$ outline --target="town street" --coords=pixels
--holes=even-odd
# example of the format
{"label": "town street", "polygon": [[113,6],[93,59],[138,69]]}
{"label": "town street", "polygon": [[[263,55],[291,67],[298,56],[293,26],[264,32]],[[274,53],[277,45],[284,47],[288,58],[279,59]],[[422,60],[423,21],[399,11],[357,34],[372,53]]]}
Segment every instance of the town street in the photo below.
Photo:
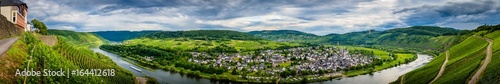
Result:
{"label": "town street", "polygon": [[0,57],[3,56],[4,53],[8,50],[9,50],[12,45],[12,44],[16,42],[18,38],[17,37],[15,38],[11,38],[1,39],[0,42]]}

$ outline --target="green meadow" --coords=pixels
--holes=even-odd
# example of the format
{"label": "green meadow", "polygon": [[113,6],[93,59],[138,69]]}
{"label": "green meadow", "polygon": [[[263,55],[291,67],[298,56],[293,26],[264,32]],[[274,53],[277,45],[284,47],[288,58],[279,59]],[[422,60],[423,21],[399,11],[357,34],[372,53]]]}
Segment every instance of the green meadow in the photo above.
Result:
{"label": "green meadow", "polygon": [[264,48],[268,48],[275,49],[282,46],[297,46],[301,45],[298,43],[282,42],[278,42],[263,40],[255,40],[257,41],[251,40],[226,40],[222,41],[214,40],[197,40],[181,38],[173,39],[156,39],[142,38],[138,39],[134,39],[121,42],[127,45],[132,45],[141,44],[151,46],[156,46],[162,48],[168,48],[184,50],[189,50],[197,48],[205,49],[214,48],[221,45],[227,45],[233,47],[238,50],[242,51],[247,50],[255,50]]}

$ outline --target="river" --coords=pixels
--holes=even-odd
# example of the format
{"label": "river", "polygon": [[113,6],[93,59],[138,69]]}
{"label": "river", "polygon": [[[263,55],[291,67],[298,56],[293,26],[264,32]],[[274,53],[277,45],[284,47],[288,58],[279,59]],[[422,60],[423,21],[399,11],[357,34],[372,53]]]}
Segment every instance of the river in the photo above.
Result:
{"label": "river", "polygon": [[[157,79],[161,84],[169,83],[170,84],[207,84],[212,83],[211,81],[207,79],[197,78],[188,77],[185,75],[180,75],[182,74],[166,71],[159,69],[155,69],[155,71],[150,71],[140,67],[136,66],[121,59],[121,57],[115,54],[107,52],[97,48],[94,48],[90,50],[92,50],[95,52],[97,52],[105,55],[109,57],[116,63],[123,68],[124,68],[130,71],[136,75],[134,76],[144,76],[148,75],[153,77]],[[132,66],[142,70],[142,72],[139,72],[129,67]]]}
{"label": "river", "polygon": [[411,62],[407,64],[403,64],[399,66],[387,69],[373,73],[373,75],[360,75],[353,77],[343,78],[340,80],[322,81],[324,82],[312,83],[315,84],[387,84],[394,81],[398,79],[398,77],[404,74],[423,66],[429,62],[433,59],[432,56],[427,55],[423,54],[417,54],[418,58],[414,61]]}
{"label": "river", "polygon": [[[373,73],[373,75],[361,75],[353,77],[345,78],[344,78],[340,80],[336,80],[326,81],[314,83],[312,84],[386,84],[396,80],[398,77],[408,72],[418,68],[428,63],[432,58],[431,56],[423,54],[418,54],[418,58],[414,61],[407,64],[405,64],[380,71]],[[103,54],[109,57],[116,63],[123,68],[124,68],[132,72],[137,76],[143,76],[147,75],[151,76],[155,78],[162,84],[168,83],[171,84],[215,84],[215,82],[208,80],[210,79],[196,78],[188,77],[185,75],[180,75],[182,74],[166,71],[159,69],[155,69],[155,71],[150,71],[134,65],[127,62],[121,59],[121,57],[115,54],[107,52],[97,48],[94,48],[90,50]],[[139,72],[129,67],[132,66],[142,70],[142,72]]]}

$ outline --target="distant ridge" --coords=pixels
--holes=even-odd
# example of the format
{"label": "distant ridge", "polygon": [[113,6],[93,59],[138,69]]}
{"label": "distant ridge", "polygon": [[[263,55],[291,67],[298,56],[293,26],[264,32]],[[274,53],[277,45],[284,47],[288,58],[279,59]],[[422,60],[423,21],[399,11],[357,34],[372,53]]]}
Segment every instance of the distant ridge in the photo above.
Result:
{"label": "distant ridge", "polygon": [[110,41],[120,42],[126,40],[136,38],[144,35],[147,34],[158,32],[162,32],[158,30],[150,30],[146,31],[147,30],[143,31],[106,31],[90,32],[93,33],[102,37],[105,39],[106,39]]}
{"label": "distant ridge", "polygon": [[148,38],[154,38],[158,39],[165,38],[187,38],[201,40],[228,40],[232,39],[237,40],[259,40],[261,39],[250,34],[236,31],[226,30],[192,30],[188,31],[167,31],[157,32],[149,34],[147,34],[141,37]]}

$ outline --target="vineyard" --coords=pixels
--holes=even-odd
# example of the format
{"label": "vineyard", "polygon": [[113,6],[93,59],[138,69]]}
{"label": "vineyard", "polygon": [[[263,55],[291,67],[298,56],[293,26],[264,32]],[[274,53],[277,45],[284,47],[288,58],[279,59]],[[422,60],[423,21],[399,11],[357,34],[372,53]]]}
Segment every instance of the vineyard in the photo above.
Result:
{"label": "vineyard", "polygon": [[25,82],[30,84],[45,83],[51,83],[59,84],[57,83],[68,84],[75,83],[79,84],[83,83],[98,84],[108,84],[113,83],[126,84],[135,83],[135,78],[133,74],[125,69],[121,68],[111,61],[112,60],[100,54],[97,54],[89,50],[83,49],[79,49],[74,47],[70,44],[60,39],[54,47],[50,47],[44,44],[32,34],[26,33],[24,36],[24,41],[28,46],[28,50],[32,50],[27,54],[29,54],[28,59],[22,67],[30,69],[32,68],[36,71],[43,71],[44,69],[55,70],[59,70],[61,69],[66,72],[70,72],[71,70],[92,69],[114,69],[114,76],[72,76],[74,75],[66,76],[30,76],[26,78],[22,77],[16,82],[21,83]]}
{"label": "vineyard", "polygon": [[483,74],[482,77],[479,82],[481,84],[488,84],[499,83],[500,81],[500,67],[497,66],[500,66],[500,43],[497,42],[500,42],[500,31],[494,31],[494,32],[484,36],[494,40],[493,47],[492,59],[487,68],[484,72],[489,74]]}

